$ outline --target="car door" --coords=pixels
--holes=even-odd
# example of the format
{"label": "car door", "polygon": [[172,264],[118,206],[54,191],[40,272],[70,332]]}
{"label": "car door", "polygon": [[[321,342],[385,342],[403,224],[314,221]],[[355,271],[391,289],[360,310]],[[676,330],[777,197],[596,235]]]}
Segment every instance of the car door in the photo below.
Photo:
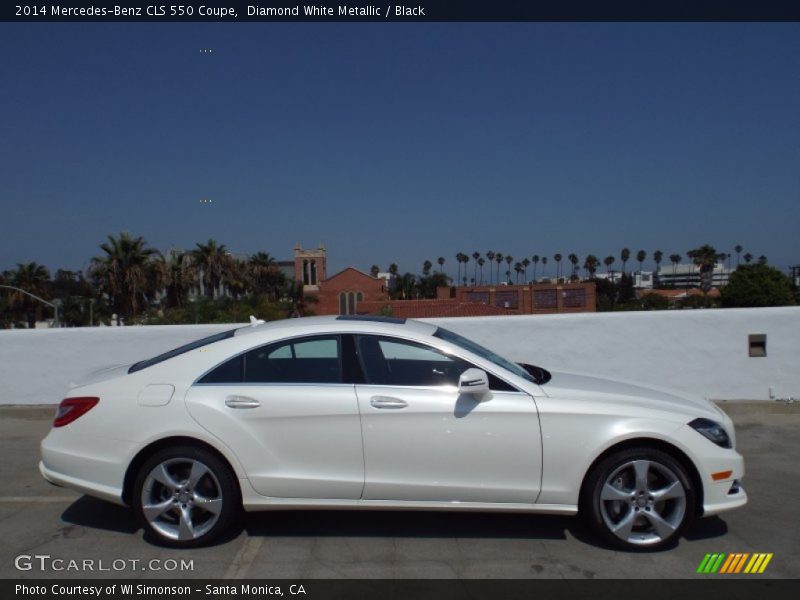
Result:
{"label": "car door", "polygon": [[337,334],[292,339],[256,348],[233,358],[210,372],[192,386],[187,396],[189,412],[200,424],[230,447],[242,463],[256,492],[271,497],[300,498],[359,499],[363,488],[363,454],[358,404],[353,384],[342,384],[341,341]]}
{"label": "car door", "polygon": [[482,398],[458,393],[458,376],[473,364],[420,343],[384,336],[359,336],[356,346],[367,383],[355,385],[362,418],[365,461],[364,500],[450,501],[500,503],[534,503],[540,490],[542,457],[538,415],[533,398],[490,374],[491,392]]}

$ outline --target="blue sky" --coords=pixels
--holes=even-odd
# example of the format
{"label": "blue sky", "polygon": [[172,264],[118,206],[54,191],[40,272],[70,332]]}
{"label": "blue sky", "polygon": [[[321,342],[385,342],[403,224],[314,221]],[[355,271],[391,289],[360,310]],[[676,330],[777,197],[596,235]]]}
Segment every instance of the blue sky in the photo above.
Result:
{"label": "blue sky", "polygon": [[456,252],[497,250],[521,258],[535,254],[618,255],[621,248],[683,252],[706,242],[731,253],[737,243],[781,268],[800,262],[800,24],[187,24],[4,24],[0,24],[0,115],[0,269],[28,260],[71,269],[84,267],[106,235],[125,230],[144,237],[156,248],[189,247],[212,236],[237,253],[267,252],[288,259],[295,244],[328,246],[330,271],[352,265],[363,269],[396,261],[402,270],[419,271],[422,261],[443,256],[454,274]]}

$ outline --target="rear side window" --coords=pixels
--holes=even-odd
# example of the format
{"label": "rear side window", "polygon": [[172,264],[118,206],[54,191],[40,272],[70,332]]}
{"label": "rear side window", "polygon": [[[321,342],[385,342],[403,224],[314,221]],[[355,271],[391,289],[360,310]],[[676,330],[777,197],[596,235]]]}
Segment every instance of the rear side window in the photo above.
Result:
{"label": "rear side window", "polygon": [[338,383],[342,382],[341,354],[338,336],[320,336],[320,337],[296,339],[260,347],[233,358],[217,367],[200,379],[198,383]]}
{"label": "rear side window", "polygon": [[162,362],[174,357],[219,341],[233,337],[238,328],[209,336],[184,345],[152,358],[135,363],[129,368],[128,373],[133,373]]}

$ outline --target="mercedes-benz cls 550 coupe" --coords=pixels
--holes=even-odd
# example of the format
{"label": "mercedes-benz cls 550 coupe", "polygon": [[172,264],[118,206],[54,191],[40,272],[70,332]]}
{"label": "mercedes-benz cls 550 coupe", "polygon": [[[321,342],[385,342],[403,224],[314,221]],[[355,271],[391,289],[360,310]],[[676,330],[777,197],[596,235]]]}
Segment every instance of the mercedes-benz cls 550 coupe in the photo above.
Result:
{"label": "mercedes-benz cls 550 coupe", "polygon": [[499,511],[581,515],[606,542],[629,548],[655,548],[675,541],[694,517],[720,513],[746,504],[743,457],[736,452],[733,422],[710,401],[672,392],[578,374],[559,373],[509,359],[451,331],[427,322],[377,317],[310,317],[247,326],[216,334],[138,363],[101,370],[71,389],[58,408],[53,427],[41,445],[41,474],[50,482],[132,508],[150,540],[173,548],[205,545],[235,527],[241,511],[292,509],[362,509]]}

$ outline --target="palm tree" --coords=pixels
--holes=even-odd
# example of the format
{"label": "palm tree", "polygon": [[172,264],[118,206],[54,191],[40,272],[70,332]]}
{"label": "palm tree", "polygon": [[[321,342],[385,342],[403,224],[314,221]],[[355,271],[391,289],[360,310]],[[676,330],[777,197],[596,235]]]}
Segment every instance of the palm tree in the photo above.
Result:
{"label": "palm tree", "polygon": [[767,257],[764,255],[760,255],[758,259],[758,263],[764,265],[766,265],[768,261],[767,262]]}
{"label": "palm tree", "polygon": [[492,282],[492,267],[491,263],[493,262],[495,257],[495,252],[492,250],[490,250],[486,252],[486,257],[489,263],[490,269],[490,273],[489,282],[490,286]]}
{"label": "palm tree", "polygon": [[225,276],[229,266],[229,254],[224,244],[219,244],[214,239],[209,239],[206,244],[196,243],[196,250],[192,250],[192,257],[197,267],[201,272],[201,280],[203,284],[204,294],[208,299],[213,299],[217,290],[219,289]]}
{"label": "palm tree", "polygon": [[630,259],[631,251],[626,247],[621,250],[620,258],[622,265],[623,274],[626,273],[626,262]]}
{"label": "palm tree", "polygon": [[752,261],[753,257],[753,255],[748,252],[749,253],[744,254],[743,257],[746,263],[748,264]]}
{"label": "palm tree", "polygon": [[541,259],[543,272],[542,270],[543,277],[546,273],[546,268],[548,261],[548,260],[547,256],[543,256]]}
{"label": "palm tree", "polygon": [[575,276],[578,270],[579,258],[576,254],[572,253],[568,255],[568,259],[569,261],[572,265],[572,276]]}
{"label": "palm tree", "polygon": [[443,271],[443,265],[446,263],[445,258],[440,256],[437,260],[437,262],[440,268],[440,273],[444,272]]}
{"label": "palm tree", "polygon": [[653,255],[653,259],[655,264],[656,264],[656,271],[659,272],[660,270],[660,265],[663,259],[663,252],[660,250],[656,250]]}
{"label": "palm tree", "polygon": [[480,285],[483,285],[483,267],[486,261],[483,257],[479,257],[481,258],[478,258],[477,262],[480,268]]}
{"label": "palm tree", "polygon": [[740,261],[740,255],[743,249],[742,245],[737,244],[734,248],[735,252],[736,252],[737,264],[737,268],[738,268]]}
{"label": "palm tree", "polygon": [[430,273],[432,266],[432,262],[429,260],[425,260],[423,264],[422,274],[426,277],[430,275]]}
{"label": "palm tree", "polygon": [[464,279],[466,279],[466,261],[467,257],[465,253],[459,252],[456,256],[457,262],[459,263],[459,267],[457,281],[461,281],[462,276],[461,273],[461,265],[464,264]]}
{"label": "palm tree", "polygon": [[380,268],[377,264],[373,264],[370,269],[370,273],[372,277],[377,278],[380,272]]}
{"label": "palm tree", "polygon": [[[275,258],[264,252],[258,252],[250,257],[247,264],[254,291],[263,293],[275,300],[280,299],[282,289],[286,286],[286,277],[280,269]],[[371,268],[376,269],[378,265],[373,265]]]}
{"label": "palm tree", "polygon": [[560,264],[562,259],[562,255],[560,253],[556,253],[553,257],[557,264],[557,273],[556,277],[558,281],[561,277],[561,273]]}
{"label": "palm tree", "polygon": [[474,278],[477,282],[478,263],[478,259],[482,256],[479,252],[475,251],[474,253],[473,251],[472,258],[473,258],[475,262],[474,273]]}
{"label": "palm tree", "polygon": [[530,260],[527,257],[522,260],[523,271],[524,283],[527,283],[527,269],[530,264]]}
{"label": "palm tree", "polygon": [[470,259],[469,255],[465,254],[462,254],[462,259],[464,263],[464,271],[463,276],[464,286],[465,284],[466,286],[468,273],[467,268],[468,270],[467,263],[468,263]]}
{"label": "palm tree", "polygon": [[712,287],[713,281],[713,272],[718,260],[718,254],[712,246],[706,244],[698,248],[691,250],[687,253],[692,259],[694,264],[699,267],[700,275],[700,286],[705,297]]}
{"label": "palm tree", "polygon": [[536,282],[536,272],[537,266],[540,260],[540,259],[539,255],[534,254],[531,259],[534,266],[533,279],[534,282]]}
{"label": "palm tree", "polygon": [[603,262],[606,267],[607,271],[607,273],[610,273],[610,269],[611,265],[613,265],[616,259],[612,256],[607,256],[604,260]]}
{"label": "palm tree", "polygon": [[185,304],[189,293],[196,285],[197,270],[191,259],[191,255],[185,252],[171,250],[166,258],[160,255],[156,260],[154,267],[161,271],[160,278],[163,283],[166,294],[163,300],[164,305],[168,307],[180,307]]}
{"label": "palm tree", "polygon": [[643,250],[639,250],[636,255],[636,259],[639,264],[640,269],[640,273],[643,269],[643,263],[647,257],[647,253]]}
{"label": "palm tree", "polygon": [[584,263],[584,268],[587,273],[589,279],[593,279],[599,264],[599,260],[595,255],[589,254],[586,259]]}
{"label": "palm tree", "polygon": [[511,263],[514,261],[513,256],[509,255],[505,256],[505,260],[509,268],[510,269],[506,271],[507,277],[507,282],[510,283],[510,271]]}
{"label": "palm tree", "polygon": [[388,272],[394,277],[398,276],[399,269],[398,265],[396,263],[392,263],[389,265]]}
{"label": "palm tree", "polygon": [[504,257],[502,253],[499,252],[495,254],[495,261],[497,264],[497,277],[496,281],[498,285],[500,282],[499,276],[500,274],[500,264],[504,261]]}
{"label": "palm tree", "polygon": [[[17,269],[7,274],[11,285],[43,298],[47,293],[47,288],[50,281],[50,273],[46,267],[35,262],[17,264]],[[35,328],[37,317],[41,312],[41,302],[22,292],[13,289],[9,297],[9,308],[21,310],[30,329]]]}
{"label": "palm tree", "polygon": [[677,275],[676,274],[677,265],[679,264],[681,259],[681,255],[676,253],[670,255],[670,260],[673,266],[673,276]]}
{"label": "palm tree", "polygon": [[118,323],[124,318],[135,316],[144,304],[149,263],[157,254],[156,249],[148,248],[146,241],[140,236],[135,238],[123,231],[118,238],[108,235],[108,241],[99,246],[105,255],[92,258],[90,272],[97,283],[99,289],[107,294],[111,305],[116,312]]}

